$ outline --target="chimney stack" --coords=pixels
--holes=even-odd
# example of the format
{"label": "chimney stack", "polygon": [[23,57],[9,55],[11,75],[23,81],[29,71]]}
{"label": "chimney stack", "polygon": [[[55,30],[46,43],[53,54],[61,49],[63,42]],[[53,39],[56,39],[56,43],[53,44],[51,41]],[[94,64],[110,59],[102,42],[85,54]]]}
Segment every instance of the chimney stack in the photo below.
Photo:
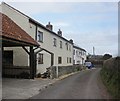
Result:
{"label": "chimney stack", "polygon": [[62,32],[59,28],[58,33],[59,34],[57,35],[62,36]]}
{"label": "chimney stack", "polygon": [[53,30],[53,26],[50,24],[50,21],[46,26],[46,28],[52,31]]}

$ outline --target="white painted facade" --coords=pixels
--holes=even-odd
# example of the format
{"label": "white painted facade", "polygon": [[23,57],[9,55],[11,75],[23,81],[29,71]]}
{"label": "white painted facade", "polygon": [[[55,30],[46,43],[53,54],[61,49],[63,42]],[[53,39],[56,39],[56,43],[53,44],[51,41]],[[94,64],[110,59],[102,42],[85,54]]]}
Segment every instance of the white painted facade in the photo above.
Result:
{"label": "white painted facade", "polygon": [[[30,35],[33,39],[37,40],[38,34],[37,36],[38,31],[42,32],[43,34],[43,42],[38,42],[40,45],[40,47],[45,49],[54,54],[54,58],[53,63],[54,66],[64,66],[73,65],[73,44],[69,41],[66,39],[62,37],[57,35],[57,34],[52,31],[47,30],[45,26],[42,25],[35,21],[31,22],[29,17],[16,10],[8,5],[4,3],[2,3],[2,13],[6,15],[10,18],[18,25]],[[25,51],[25,50],[20,47],[6,47],[8,48],[4,48],[4,50],[13,50],[13,55],[14,53],[13,60],[14,61],[13,65],[18,66],[29,66],[29,56]],[[42,64],[38,64],[38,54],[37,57],[36,61],[37,63],[37,73],[43,73],[47,70],[45,69],[51,66],[51,56],[48,52],[42,51],[39,53],[43,54],[43,62]],[[58,63],[58,57],[61,57],[61,63]],[[54,45],[54,37],[56,40],[56,48]],[[60,48],[60,42],[62,42],[62,48]],[[66,45],[66,44],[68,44],[68,51]],[[37,24],[37,29],[36,27]]]}
{"label": "white painted facade", "polygon": [[73,58],[74,56],[73,64],[84,64],[86,59],[86,51],[85,50],[80,48],[81,47],[75,46],[73,46]]}

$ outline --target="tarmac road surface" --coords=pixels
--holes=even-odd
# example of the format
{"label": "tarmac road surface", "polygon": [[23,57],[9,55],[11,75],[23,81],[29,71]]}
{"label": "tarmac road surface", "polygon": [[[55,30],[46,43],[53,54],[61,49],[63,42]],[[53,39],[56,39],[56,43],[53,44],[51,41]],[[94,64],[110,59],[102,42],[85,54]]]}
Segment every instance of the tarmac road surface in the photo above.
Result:
{"label": "tarmac road surface", "polygon": [[42,91],[37,95],[36,95],[29,99],[109,99],[111,98],[107,91],[105,86],[103,84],[100,77],[100,72],[101,68],[97,68],[95,69],[88,70],[82,71],[81,71],[73,75],[61,80],[57,82],[51,86],[50,86]]}

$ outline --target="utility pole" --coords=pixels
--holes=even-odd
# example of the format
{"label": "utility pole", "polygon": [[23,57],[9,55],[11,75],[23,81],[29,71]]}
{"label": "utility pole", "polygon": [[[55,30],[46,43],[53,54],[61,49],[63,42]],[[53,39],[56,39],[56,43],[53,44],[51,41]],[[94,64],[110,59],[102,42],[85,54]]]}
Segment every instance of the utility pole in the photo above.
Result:
{"label": "utility pole", "polygon": [[93,45],[93,54],[95,57],[95,47]]}

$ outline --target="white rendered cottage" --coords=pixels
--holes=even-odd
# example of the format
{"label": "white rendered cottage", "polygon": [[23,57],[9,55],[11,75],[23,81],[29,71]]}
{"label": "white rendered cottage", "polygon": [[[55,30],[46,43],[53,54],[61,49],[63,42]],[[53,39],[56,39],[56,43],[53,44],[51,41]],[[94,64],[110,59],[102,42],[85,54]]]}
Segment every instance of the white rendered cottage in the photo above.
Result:
{"label": "white rendered cottage", "polygon": [[[39,48],[35,49],[36,55],[37,53],[36,60],[36,67],[35,69],[36,73],[42,73],[46,72],[46,68],[50,67],[51,65],[56,66],[64,66],[73,65],[73,43],[70,41],[66,39],[62,36],[62,31],[60,30],[59,29],[57,33],[53,32],[52,27],[52,26],[49,22],[47,26],[45,26],[43,25],[31,18],[19,11],[14,8],[3,2],[1,5],[2,9],[2,13],[6,15],[10,18],[17,24],[25,31],[34,39],[40,44],[41,48],[41,49]],[[29,64],[29,55],[25,52],[23,48],[19,47],[8,47],[3,50],[13,50],[14,55],[13,57],[14,63],[12,63],[16,66],[28,66]],[[28,49],[30,48],[26,47],[27,50],[30,50]]]}
{"label": "white rendered cottage", "polygon": [[86,50],[83,49],[78,46],[74,45],[73,48],[73,58],[74,56],[73,64],[84,64],[86,59]]}

